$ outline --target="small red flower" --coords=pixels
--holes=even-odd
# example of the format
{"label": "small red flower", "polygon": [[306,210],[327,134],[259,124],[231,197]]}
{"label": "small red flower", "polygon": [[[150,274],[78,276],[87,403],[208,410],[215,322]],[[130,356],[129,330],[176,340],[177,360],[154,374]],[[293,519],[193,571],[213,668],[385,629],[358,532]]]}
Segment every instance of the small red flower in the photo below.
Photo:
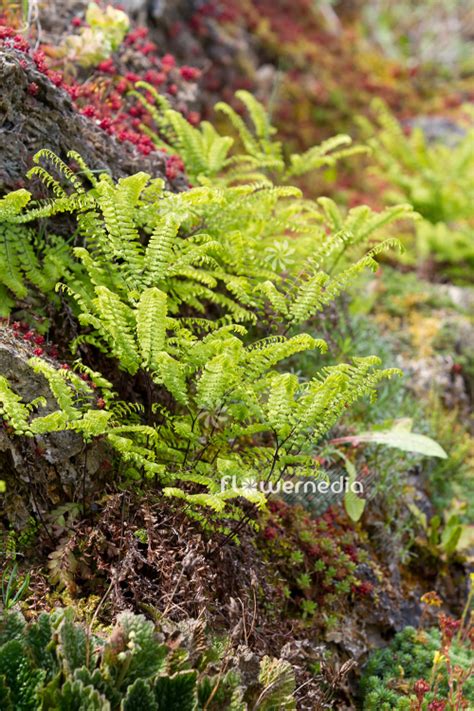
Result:
{"label": "small red flower", "polygon": [[374,588],[373,584],[367,581],[363,581],[362,583],[355,588],[355,592],[363,596],[368,596],[373,592]]}
{"label": "small red flower", "polygon": [[175,57],[170,54],[166,54],[162,57],[161,62],[162,66],[165,71],[169,71],[171,69],[176,66],[176,61]]}
{"label": "small red flower", "polygon": [[194,126],[198,125],[200,122],[201,117],[199,113],[199,112],[192,111],[187,114],[187,119],[190,124]]}
{"label": "small red flower", "polygon": [[134,30],[128,33],[127,38],[126,36],[125,42],[127,45],[131,45],[135,44],[138,40],[146,38],[148,34],[148,29],[144,27],[139,27]]}
{"label": "small red flower", "polygon": [[201,75],[201,71],[195,67],[185,66],[180,67],[180,74],[183,79],[187,81],[194,81],[198,79]]}
{"label": "small red flower", "polygon": [[33,352],[35,356],[39,356],[43,355],[44,351],[42,348],[38,347],[36,347],[33,351]]}
{"label": "small red flower", "polygon": [[108,58],[108,59],[104,60],[99,63],[97,67],[99,71],[104,72],[102,73],[112,74],[116,73],[116,68],[112,59]]}
{"label": "small red flower", "polygon": [[106,131],[110,131],[112,124],[112,123],[111,119],[106,117],[101,120],[99,124],[100,128],[101,128]]}
{"label": "small red flower", "polygon": [[15,35],[15,31],[12,28],[8,27],[0,26],[0,39],[7,39],[12,37]]}
{"label": "small red flower", "polygon": [[420,679],[415,682],[414,687],[414,692],[417,697],[420,702],[430,689],[430,685],[425,679]]}
{"label": "small red flower", "polygon": [[141,46],[139,51],[144,55],[152,54],[152,53],[156,52],[157,48],[156,44],[152,42],[147,42]]}
{"label": "small red flower", "polygon": [[441,631],[442,635],[443,644],[449,643],[452,639],[454,635],[458,632],[460,625],[460,621],[453,618],[443,613],[441,613],[438,618]]}
{"label": "small red flower", "polygon": [[164,72],[159,72],[155,70],[150,69],[145,73],[144,77],[145,81],[155,86],[159,86],[166,81],[166,76]]}
{"label": "small red flower", "polygon": [[57,86],[61,86],[63,83],[64,78],[62,73],[58,71],[49,71],[48,70],[47,75],[51,82]]}
{"label": "small red flower", "polygon": [[80,97],[81,93],[81,88],[75,85],[65,85],[64,88],[73,100],[77,100]]}
{"label": "small red flower", "polygon": [[123,78],[119,80],[120,81],[116,84],[116,88],[115,86],[117,92],[122,95],[123,94],[128,90],[128,83],[126,79]]}
{"label": "small red flower", "polygon": [[39,71],[43,73],[47,73],[46,56],[43,50],[36,50],[33,55],[33,58]]}
{"label": "small red flower", "polygon": [[29,52],[30,48],[29,43],[24,38],[17,34],[14,38],[14,47],[18,50],[25,53]]}
{"label": "small red flower", "polygon": [[96,108],[91,104],[87,104],[89,105],[84,106],[80,111],[81,114],[87,117],[92,118],[96,116]]}
{"label": "small red flower", "polygon": [[34,82],[29,82],[27,90],[29,95],[34,96],[36,96],[39,92],[39,86]]}
{"label": "small red flower", "polygon": [[446,701],[442,700],[434,700],[428,704],[428,711],[444,711],[446,707]]}
{"label": "small red flower", "polygon": [[182,160],[178,155],[172,155],[167,158],[166,163],[166,176],[168,180],[172,180],[177,177],[178,173],[184,171],[184,164]]}

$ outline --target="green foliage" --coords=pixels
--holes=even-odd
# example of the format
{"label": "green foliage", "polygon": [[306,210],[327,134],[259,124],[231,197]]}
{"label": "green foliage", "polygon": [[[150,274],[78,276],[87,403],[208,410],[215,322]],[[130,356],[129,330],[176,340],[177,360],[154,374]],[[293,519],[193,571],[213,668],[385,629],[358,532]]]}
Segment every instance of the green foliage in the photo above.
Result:
{"label": "green foliage", "polygon": [[[413,627],[407,627],[398,633],[388,647],[377,651],[372,654],[364,670],[361,682],[364,711],[399,709],[409,711],[418,700],[416,682],[425,681],[427,689],[424,694],[421,705],[415,707],[425,711],[433,700],[447,701],[449,697],[448,676],[450,672],[450,667],[459,669],[455,688],[462,689],[458,704],[463,698],[467,708],[474,700],[474,680],[470,672],[473,662],[473,655],[468,641],[453,640],[449,650],[449,661],[447,665],[439,630],[434,628],[426,632],[417,632]],[[449,704],[443,707],[450,711],[463,707]]]}
{"label": "green foliage", "polygon": [[[141,615],[122,613],[110,635],[106,638],[91,635],[89,631],[74,622],[72,610],[58,609],[49,614],[43,612],[37,621],[27,624],[21,614],[15,611],[4,612],[0,617],[0,697],[4,711],[69,711],[87,709],[94,711],[225,711],[276,711],[280,709],[295,709],[293,670],[287,662],[266,657],[261,660],[259,677],[246,689],[236,669],[228,669],[225,674],[213,675],[219,662],[224,667],[234,663],[231,659],[217,660],[210,649],[207,663],[205,647],[194,660],[190,654],[192,646],[181,625],[179,638],[170,621],[163,620],[163,631]],[[165,639],[164,629],[170,634],[169,643]],[[176,648],[177,637],[181,646]]]}
{"label": "green foliage", "polygon": [[444,520],[437,514],[429,520],[424,512],[421,511],[414,503],[409,504],[409,509],[425,536],[426,540],[418,539],[418,543],[422,548],[426,548],[434,557],[443,558],[447,560],[452,559],[455,555],[462,535],[464,530],[460,518],[457,514],[446,515]]}
{"label": "green foliage", "polygon": [[29,289],[34,288],[43,293],[54,295],[54,287],[73,263],[66,242],[61,238],[52,234],[41,235],[19,223],[11,222],[30,201],[30,194],[25,190],[18,190],[3,197],[0,202],[0,315],[7,315],[14,302],[14,298],[23,299],[28,293]]}
{"label": "green foliage", "polygon": [[361,443],[376,444],[380,444],[408,452],[419,454],[430,457],[435,457],[443,459],[447,459],[447,455],[443,448],[434,440],[428,436],[417,433],[413,433],[411,430],[413,422],[409,417],[395,422],[390,429],[377,429],[373,431],[359,433],[353,436],[339,438],[332,442],[343,443],[349,443],[356,445]]}
{"label": "green foliage", "polygon": [[356,574],[357,565],[367,561],[367,555],[357,534],[339,510],[329,509],[321,518],[311,518],[301,506],[289,505],[279,500],[272,499],[268,506],[270,510],[258,539],[259,545],[270,560],[279,587],[283,584],[289,592],[284,607],[284,613],[290,617],[308,619],[323,627],[328,626],[328,620],[341,621],[350,598],[369,595],[373,586],[359,580]]}
{"label": "green foliage", "polygon": [[[374,104],[377,117],[377,125],[371,125],[365,118],[360,121],[367,135],[383,179],[391,184],[392,188],[387,194],[388,201],[407,200],[423,218],[416,225],[416,249],[419,256],[426,259],[432,256],[436,261],[457,267],[450,272],[456,276],[459,267],[468,268],[474,266],[474,225],[472,219],[472,205],[474,201],[474,129],[467,129],[464,136],[456,136],[456,141],[445,140],[431,141],[425,136],[421,127],[415,126],[407,135],[403,128],[380,101]],[[465,276],[467,271],[460,272]]]}
{"label": "green foliage", "polygon": [[[18,230],[27,243],[31,223],[65,213],[76,219],[82,246],[62,244],[66,257],[58,290],[81,327],[72,347],[92,346],[114,360],[122,371],[147,383],[145,401],[131,406],[114,398],[112,385],[97,373],[89,375],[104,393],[102,410],[95,407],[93,391],[76,374],[56,369],[37,357],[29,364],[46,378],[59,408],[42,416],[37,403],[24,404],[2,378],[0,400],[4,417],[17,433],[32,436],[71,428],[86,438],[105,436],[121,457],[124,469],[138,469],[161,484],[164,495],[178,497],[197,511],[204,506],[219,514],[230,501],[242,495],[262,506],[264,495],[247,490],[242,483],[249,478],[275,480],[289,474],[317,475],[314,448],[349,407],[365,395],[373,396],[379,382],[399,372],[394,369],[380,370],[378,358],[370,356],[323,368],[305,380],[284,371],[284,361],[296,354],[327,348],[324,342],[303,331],[304,324],[333,301],[367,268],[377,269],[376,255],[395,241],[377,244],[364,254],[368,241],[392,222],[412,212],[401,205],[376,214],[366,207],[355,208],[344,215],[328,197],[315,202],[304,199],[296,188],[275,186],[267,176],[246,174],[246,184],[239,184],[225,172],[204,181],[202,186],[177,194],[169,192],[162,181],[141,173],[114,182],[106,173],[95,177],[77,154],[71,154],[85,178],[80,178],[59,158],[45,149],[36,156],[33,171],[55,194],[47,203],[32,203],[25,190],[6,197],[0,225]],[[273,132],[261,106],[247,95],[243,96],[256,131],[252,134],[228,108],[227,112],[239,129],[248,160],[241,163],[265,170],[278,162],[281,150],[269,140]],[[17,279],[26,290],[32,279],[19,258],[14,262]],[[315,151],[311,164],[347,141],[337,139]],[[295,246],[294,259],[281,270],[288,251],[288,234]],[[232,486],[221,491],[221,477],[234,481]],[[3,284],[15,295],[10,277]],[[203,125],[200,130],[210,136],[211,129]],[[10,274],[8,263],[0,272]]]}
{"label": "green foliage", "polygon": [[[286,162],[282,143],[272,138],[276,132],[265,109],[249,92],[242,90],[236,92],[236,96],[244,106],[249,118],[248,124],[230,105],[223,102],[216,103],[215,110],[226,116],[235,132],[236,136],[221,136],[209,122],[204,121],[196,129],[178,112],[172,109],[170,103],[150,85],[140,81],[135,86],[146,91],[148,99],[139,91],[131,92],[147,110],[154,122],[157,132],[152,131],[144,124],[141,128],[151,137],[157,146],[179,154],[191,179],[209,185],[209,178],[224,185],[260,181],[267,183],[270,175],[284,181],[327,166],[333,166],[338,160],[366,152],[368,148],[361,146],[351,146],[352,140],[348,135],[339,135],[331,138],[301,154],[292,154]],[[150,96],[155,103],[149,101]]]}
{"label": "green foliage", "polygon": [[68,35],[58,49],[58,54],[63,55],[69,61],[74,62],[83,67],[94,67],[101,61],[108,58],[115,51],[119,48],[129,28],[130,22],[126,13],[108,4],[104,10],[92,1],[88,6],[85,19],[87,26],[81,28],[80,33]]}
{"label": "green foliage", "polygon": [[15,606],[21,599],[29,586],[30,577],[28,573],[22,581],[18,575],[18,565],[15,561],[14,563],[5,565],[1,578],[1,595],[3,608],[7,610]]}
{"label": "green foliage", "polygon": [[293,672],[290,664],[285,661],[264,657],[261,662],[261,669],[259,679],[264,688],[260,695],[256,705],[262,711],[294,711],[296,707],[295,701],[293,695],[295,685]]}

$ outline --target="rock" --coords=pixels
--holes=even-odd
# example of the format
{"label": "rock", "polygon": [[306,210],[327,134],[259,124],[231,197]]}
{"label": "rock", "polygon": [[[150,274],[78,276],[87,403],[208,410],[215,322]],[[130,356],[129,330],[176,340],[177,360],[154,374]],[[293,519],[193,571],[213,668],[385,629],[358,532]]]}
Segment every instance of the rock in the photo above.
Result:
{"label": "rock", "polygon": [[[108,172],[117,179],[143,170],[154,177],[165,177],[165,154],[157,151],[145,156],[137,152],[132,144],[119,142],[97,126],[94,122],[75,111],[69,96],[63,89],[57,87],[41,72],[27,55],[13,50],[0,49],[0,195],[23,185],[25,174],[32,164],[32,159],[36,152],[43,148],[49,148],[65,161],[69,150],[73,150],[79,153],[90,167]],[[170,185],[173,190],[185,188],[185,179],[181,175]]]}
{"label": "rock", "polygon": [[397,356],[397,364],[406,374],[409,385],[413,392],[419,397],[426,398],[435,390],[440,394],[446,407],[468,409],[469,400],[462,375],[456,372],[455,361],[452,355],[443,355],[437,354],[433,356],[419,359],[406,359],[401,356]]}
{"label": "rock", "polygon": [[471,287],[463,287],[452,285],[441,285],[446,291],[448,295],[451,299],[454,305],[463,311],[470,314],[474,313],[474,289]]}
{"label": "rock", "polygon": [[466,135],[466,131],[462,126],[447,118],[439,116],[420,116],[408,121],[405,124],[411,128],[420,128],[429,143],[439,142],[444,143],[449,146],[454,146]]}
{"label": "rock", "polygon": [[[6,482],[6,492],[1,495],[3,514],[10,525],[18,530],[24,527],[32,514],[40,516],[64,501],[81,501],[84,489],[92,497],[100,484],[100,472],[107,457],[107,446],[101,441],[94,442],[87,446],[79,435],[71,431],[58,432],[32,438],[16,436],[0,425],[0,479]],[[58,406],[44,377],[33,372],[27,361],[32,355],[27,344],[17,338],[7,326],[0,326],[0,375],[7,378],[12,389],[27,403],[39,397],[45,398],[46,404],[41,409],[41,416],[57,410]]]}

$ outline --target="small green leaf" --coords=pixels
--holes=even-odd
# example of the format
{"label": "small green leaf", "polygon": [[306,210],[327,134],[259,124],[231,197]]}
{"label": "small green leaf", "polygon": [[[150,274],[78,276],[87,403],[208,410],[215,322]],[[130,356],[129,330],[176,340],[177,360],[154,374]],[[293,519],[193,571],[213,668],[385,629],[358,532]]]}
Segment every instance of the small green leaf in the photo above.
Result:
{"label": "small green leaf", "polygon": [[357,475],[356,470],[352,462],[344,457],[345,467],[348,473],[348,477],[347,481],[348,489],[345,493],[344,498],[344,506],[349,518],[356,523],[361,517],[365,508],[366,501],[360,497],[358,495],[352,488],[356,480]]}
{"label": "small green leaf", "polygon": [[345,509],[350,519],[355,522],[359,521],[362,515],[365,508],[366,501],[360,497],[353,491],[350,490],[345,493],[344,499],[344,503]]}

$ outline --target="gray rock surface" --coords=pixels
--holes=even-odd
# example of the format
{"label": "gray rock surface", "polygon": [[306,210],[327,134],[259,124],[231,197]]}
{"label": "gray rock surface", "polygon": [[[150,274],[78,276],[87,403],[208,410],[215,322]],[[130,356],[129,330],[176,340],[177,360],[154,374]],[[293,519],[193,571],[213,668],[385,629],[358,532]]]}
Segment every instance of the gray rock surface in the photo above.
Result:
{"label": "gray rock surface", "polygon": [[[6,482],[6,491],[0,498],[0,519],[4,517],[14,528],[22,529],[32,514],[40,516],[64,501],[80,501],[85,489],[91,496],[99,483],[99,472],[107,455],[106,445],[99,441],[86,446],[81,437],[72,431],[59,432],[32,438],[15,436],[8,427],[2,426],[0,417],[0,479]],[[14,335],[10,328],[0,324],[0,374],[8,380],[11,388],[27,403],[39,397],[46,398],[46,404],[41,410],[41,415],[57,410],[58,406],[44,377],[34,373],[27,363],[32,354],[30,346]]]}
{"label": "gray rock surface", "polygon": [[[38,71],[34,62],[25,55],[14,50],[0,49],[0,195],[21,185],[27,171],[31,166],[34,154],[42,148],[48,148],[64,160],[68,151],[73,150],[79,153],[91,168],[107,171],[117,179],[143,170],[155,177],[164,177],[165,169],[164,153],[154,152],[147,156],[138,153],[132,144],[119,143],[89,119],[74,110],[70,97],[64,90],[55,86],[45,75]],[[184,178],[180,177],[170,186],[177,190],[185,187]],[[28,90],[33,82],[38,88],[34,96]]]}

